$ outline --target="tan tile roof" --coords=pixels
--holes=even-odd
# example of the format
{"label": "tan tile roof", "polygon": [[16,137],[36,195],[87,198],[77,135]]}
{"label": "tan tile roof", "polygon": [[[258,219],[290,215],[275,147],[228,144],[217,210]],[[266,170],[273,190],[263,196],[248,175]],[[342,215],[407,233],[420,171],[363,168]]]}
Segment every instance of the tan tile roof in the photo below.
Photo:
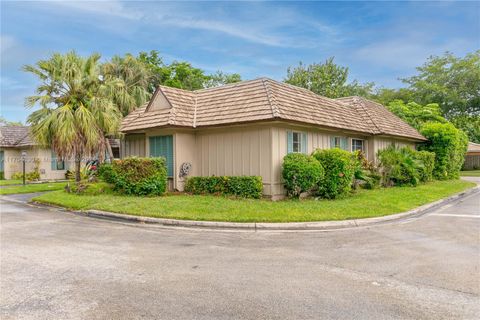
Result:
{"label": "tan tile roof", "polygon": [[362,117],[367,126],[371,128],[373,134],[381,134],[406,137],[409,138],[413,138],[421,140],[426,140],[417,130],[409,125],[382,105],[376,102],[360,97],[355,96],[353,97],[349,97],[336,99],[356,109],[357,113],[362,115]]}
{"label": "tan tile roof", "polygon": [[32,146],[36,145],[36,144],[31,137],[30,132],[30,127],[26,126],[0,126],[0,147],[13,147]]}
{"label": "tan tile roof", "polygon": [[468,148],[467,152],[480,152],[480,144],[474,143],[473,142],[469,142],[468,144]]}
{"label": "tan tile roof", "polygon": [[383,134],[399,136],[424,140],[422,136],[414,129],[380,105],[366,99],[355,97],[335,100],[320,96],[308,90],[266,78],[262,78],[213,88],[190,91],[161,86],[159,87],[173,108],[148,111],[146,105],[129,114],[123,121],[121,130],[125,132],[156,127],[173,126],[179,126],[196,128],[217,125],[279,119],[348,130],[371,134]]}

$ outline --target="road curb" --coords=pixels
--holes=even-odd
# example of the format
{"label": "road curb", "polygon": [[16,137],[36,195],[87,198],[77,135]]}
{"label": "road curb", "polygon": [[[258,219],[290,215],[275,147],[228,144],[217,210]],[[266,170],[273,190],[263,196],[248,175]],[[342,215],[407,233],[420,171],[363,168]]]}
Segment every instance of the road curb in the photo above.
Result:
{"label": "road curb", "polygon": [[89,217],[103,219],[135,223],[154,224],[172,227],[200,228],[217,229],[232,229],[262,231],[279,231],[312,230],[331,230],[370,226],[395,222],[418,217],[436,208],[471,195],[480,191],[480,185],[448,197],[416,208],[405,212],[381,217],[335,221],[305,222],[277,223],[238,223],[226,222],[204,221],[182,220],[139,216],[109,212],[97,210],[75,211],[75,213],[79,213]]}

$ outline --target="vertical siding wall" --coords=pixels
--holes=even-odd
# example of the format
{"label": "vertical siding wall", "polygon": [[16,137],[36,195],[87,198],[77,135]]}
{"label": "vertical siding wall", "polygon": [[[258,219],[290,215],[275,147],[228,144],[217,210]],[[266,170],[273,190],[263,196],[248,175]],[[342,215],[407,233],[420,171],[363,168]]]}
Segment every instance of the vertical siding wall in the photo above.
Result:
{"label": "vertical siding wall", "polygon": [[414,149],[415,149],[415,143],[413,142],[402,140],[391,138],[377,137],[375,137],[371,140],[373,140],[373,152],[374,158],[375,160],[378,151],[384,149],[393,144],[395,144],[400,147],[408,147]]}
{"label": "vertical siding wall", "polygon": [[472,170],[480,168],[480,153],[474,153],[472,152],[471,154],[467,154],[465,157],[465,161],[463,167],[464,170]]}
{"label": "vertical siding wall", "polygon": [[121,158],[132,156],[137,156],[142,157],[146,156],[145,147],[146,149],[146,138],[144,134],[129,134],[125,136],[125,139],[121,141],[120,146],[120,154]]}
{"label": "vertical siding wall", "polygon": [[255,126],[224,129],[215,129],[200,131],[196,134],[196,147],[197,169],[196,173],[201,176],[222,175],[232,175],[236,176],[245,175],[255,175],[262,176],[264,187],[264,193],[268,195],[271,194],[271,165],[272,161],[271,150],[271,131],[269,127]]}
{"label": "vertical siding wall", "polygon": [[330,148],[330,139],[334,136],[347,137],[349,149],[351,148],[351,138],[363,139],[365,144],[365,150],[368,158],[370,155],[370,145],[372,144],[367,137],[363,136],[354,135],[342,132],[327,131],[317,130],[312,128],[296,127],[271,127],[272,135],[272,194],[277,196],[285,194],[282,178],[282,165],[284,156],[287,154],[287,131],[290,130],[307,133],[307,153],[309,154],[318,149],[326,149]]}

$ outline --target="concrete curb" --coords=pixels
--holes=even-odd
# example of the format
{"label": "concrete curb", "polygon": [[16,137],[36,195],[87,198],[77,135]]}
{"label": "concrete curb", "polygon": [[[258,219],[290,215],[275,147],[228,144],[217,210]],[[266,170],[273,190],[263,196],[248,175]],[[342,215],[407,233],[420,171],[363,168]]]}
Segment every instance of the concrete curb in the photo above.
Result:
{"label": "concrete curb", "polygon": [[277,223],[242,223],[203,221],[181,220],[138,216],[95,210],[89,210],[81,212],[76,211],[75,213],[80,213],[89,217],[119,221],[135,223],[156,224],[171,227],[202,228],[217,229],[232,229],[262,231],[329,230],[369,226],[400,221],[421,216],[429,211],[446,204],[471,195],[480,191],[480,185],[448,197],[416,208],[406,212],[381,217],[335,221],[305,222]]}

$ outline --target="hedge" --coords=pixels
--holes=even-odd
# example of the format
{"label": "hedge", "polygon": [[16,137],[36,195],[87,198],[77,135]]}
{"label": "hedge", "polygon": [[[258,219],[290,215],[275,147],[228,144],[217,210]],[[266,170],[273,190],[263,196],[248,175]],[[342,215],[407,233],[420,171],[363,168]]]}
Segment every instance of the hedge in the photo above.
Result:
{"label": "hedge", "polygon": [[458,129],[452,123],[426,123],[421,129],[421,133],[429,140],[419,149],[433,152],[436,154],[433,175],[436,179],[453,179],[459,177],[459,173],[462,167],[468,143],[468,138],[464,132]]}
{"label": "hedge", "polygon": [[299,153],[290,153],[283,158],[282,175],[284,183],[288,195],[294,197],[299,197],[300,194],[311,190],[318,185],[319,181],[323,178],[324,170],[319,161],[311,156]]}
{"label": "hedge", "polygon": [[338,148],[333,149],[317,150],[313,152],[313,157],[319,161],[324,170],[324,175],[322,179],[320,179],[318,186],[318,195],[324,198],[333,199],[345,195],[351,190],[353,182],[355,170],[357,164],[352,153]]}
{"label": "hedge", "polygon": [[185,187],[185,191],[194,194],[209,194],[232,195],[245,198],[255,198],[257,199],[262,197],[263,185],[261,176],[211,176],[209,177],[191,177],[186,180]]}
{"label": "hedge", "polygon": [[102,175],[106,181],[112,183],[114,186],[114,190],[129,195],[161,195],[166,191],[167,181],[167,170],[165,158],[146,158],[130,157],[120,160],[114,160],[111,167],[112,172],[106,173],[111,170],[106,167],[102,170],[100,170]]}
{"label": "hedge", "polygon": [[420,181],[424,182],[431,181],[433,178],[433,172],[435,164],[435,153],[427,151],[415,151],[414,154],[415,159],[421,161],[421,166],[418,168],[419,176]]}

